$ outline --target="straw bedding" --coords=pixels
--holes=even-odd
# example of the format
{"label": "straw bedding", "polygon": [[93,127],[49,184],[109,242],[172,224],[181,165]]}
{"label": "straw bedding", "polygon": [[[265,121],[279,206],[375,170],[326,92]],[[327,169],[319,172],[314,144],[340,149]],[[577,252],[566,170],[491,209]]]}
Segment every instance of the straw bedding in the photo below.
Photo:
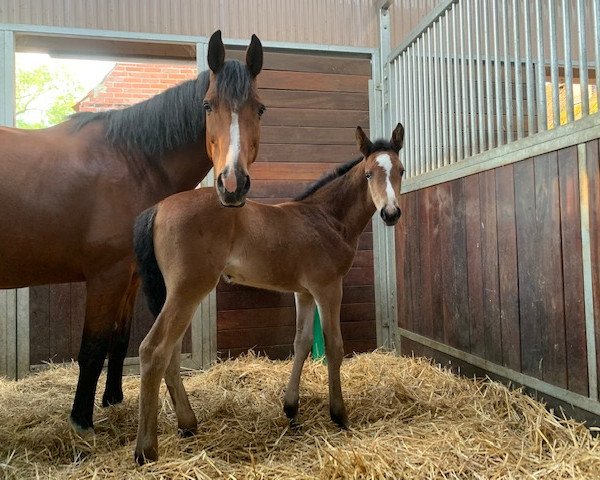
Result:
{"label": "straw bedding", "polygon": [[426,361],[377,352],[346,360],[342,368],[342,381],[352,428],[342,432],[329,421],[327,402],[327,368],[321,364],[307,361],[301,386],[300,431],[291,431],[282,410],[282,397],[292,364],[249,356],[217,364],[208,371],[189,374],[184,381],[200,423],[198,436],[183,440],[176,435],[176,421],[164,388],[161,392],[162,408],[159,415],[159,462],[135,467],[133,457],[137,418],[138,377],[125,378],[125,404],[95,411],[96,436],[84,440],[72,433],[67,421],[77,374],[76,366],[56,367],[20,382],[0,381],[0,474],[8,478],[55,478],[66,479],[123,478],[267,478],[271,479],[326,478],[340,479],[501,478],[600,478],[600,441],[578,422],[557,419],[532,398],[493,382],[463,379]]}

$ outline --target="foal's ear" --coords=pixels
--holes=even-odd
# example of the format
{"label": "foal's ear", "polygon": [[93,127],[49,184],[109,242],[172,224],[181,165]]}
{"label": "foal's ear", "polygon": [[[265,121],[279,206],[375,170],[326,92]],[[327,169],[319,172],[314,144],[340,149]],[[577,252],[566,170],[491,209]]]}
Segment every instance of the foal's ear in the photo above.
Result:
{"label": "foal's ear", "polygon": [[371,152],[373,148],[373,144],[359,125],[356,129],[356,136],[357,144],[360,150],[364,157],[367,157]]}
{"label": "foal's ear", "polygon": [[208,52],[207,59],[209,67],[214,74],[218,74],[223,66],[225,59],[225,49],[223,44],[220,30],[216,30],[212,35],[209,41],[208,48]]}
{"label": "foal's ear", "polygon": [[404,132],[404,128],[402,124],[398,123],[392,134],[392,137],[390,142],[394,151],[399,152],[403,145]]}
{"label": "foal's ear", "polygon": [[251,41],[246,53],[246,64],[248,69],[250,73],[253,78],[257,76],[260,72],[262,68],[263,64],[263,48],[261,42],[257,36],[253,34],[251,40]]}

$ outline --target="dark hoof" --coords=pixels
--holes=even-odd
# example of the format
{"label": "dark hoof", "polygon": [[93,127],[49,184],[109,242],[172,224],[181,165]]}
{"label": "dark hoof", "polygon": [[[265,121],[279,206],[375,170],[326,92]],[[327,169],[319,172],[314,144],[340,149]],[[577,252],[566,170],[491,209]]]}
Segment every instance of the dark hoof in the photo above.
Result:
{"label": "dark hoof", "polygon": [[150,448],[142,450],[135,450],[134,456],[136,463],[141,466],[150,461],[156,461],[158,458],[158,454],[156,448]]}
{"label": "dark hoof", "polygon": [[71,415],[69,418],[69,422],[73,431],[78,435],[82,437],[89,437],[94,435],[95,433],[92,422],[88,421],[78,421]]}
{"label": "dark hoof", "polygon": [[106,390],[103,396],[102,403],[102,407],[107,407],[118,404],[122,402],[124,397],[122,391],[114,392]]}
{"label": "dark hoof", "polygon": [[190,428],[178,428],[178,435],[182,438],[189,438],[195,436],[197,433],[197,427],[194,427]]}
{"label": "dark hoof", "polygon": [[292,420],[296,419],[298,412],[298,404],[294,404],[290,405],[288,404],[284,404],[284,411],[288,419]]}
{"label": "dark hoof", "polygon": [[337,413],[330,410],[330,414],[332,421],[336,424],[341,428],[347,431],[349,427],[349,423],[348,418],[345,412]]}

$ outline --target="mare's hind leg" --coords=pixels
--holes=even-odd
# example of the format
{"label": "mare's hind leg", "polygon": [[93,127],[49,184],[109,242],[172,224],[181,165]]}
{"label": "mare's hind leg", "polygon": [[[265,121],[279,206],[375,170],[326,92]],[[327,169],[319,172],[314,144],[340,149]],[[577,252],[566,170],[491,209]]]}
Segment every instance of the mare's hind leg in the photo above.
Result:
{"label": "mare's hind leg", "polygon": [[340,324],[340,315],[342,296],[342,284],[341,279],[316,291],[315,296],[321,318],[324,336],[328,370],[330,409],[331,419],[342,428],[348,428],[348,419],[342,394],[340,375],[340,369],[344,353]]}
{"label": "mare's hind leg", "polygon": [[[168,295],[164,306],[156,321],[142,342],[139,349],[140,357],[141,381],[139,403],[139,419],[135,459],[140,466],[147,460],[156,460],[158,456],[157,421],[159,388],[168,366],[171,362],[177,344],[181,339],[190,323],[197,306],[216,284],[219,275],[208,286],[195,284],[192,288],[187,288],[185,295],[173,287]],[[176,396],[181,393],[176,384]],[[171,380],[174,372],[170,372]]]}
{"label": "mare's hind leg", "polygon": [[284,402],[284,412],[293,425],[297,418],[299,399],[299,387],[302,369],[305,361],[310,352],[313,341],[313,328],[315,301],[310,293],[295,293],[296,313],[296,332],[294,342],[294,360],[291,375],[286,390]]}
{"label": "mare's hind leg", "polygon": [[180,371],[181,356],[182,338],[177,343],[173,351],[170,362],[165,372],[165,381],[174,406],[178,422],[178,429],[180,434],[185,437],[194,435],[197,431],[197,419],[190,405],[188,397],[183,384]]}
{"label": "mare's hind leg", "polygon": [[78,360],[80,370],[75,398],[70,416],[70,420],[73,427],[78,433],[85,433],[93,430],[93,414],[94,402],[97,384],[109,346],[114,329],[115,319],[123,309],[124,303],[124,293],[131,280],[133,269],[132,260],[124,260],[87,280],[86,314],[80,350]]}
{"label": "mare's hind leg", "polygon": [[131,282],[126,291],[123,308],[116,320],[116,328],[113,333],[108,356],[108,363],[106,384],[102,402],[103,407],[117,404],[123,401],[122,381],[124,360],[127,354],[136,295],[139,289],[139,278],[135,274]]}

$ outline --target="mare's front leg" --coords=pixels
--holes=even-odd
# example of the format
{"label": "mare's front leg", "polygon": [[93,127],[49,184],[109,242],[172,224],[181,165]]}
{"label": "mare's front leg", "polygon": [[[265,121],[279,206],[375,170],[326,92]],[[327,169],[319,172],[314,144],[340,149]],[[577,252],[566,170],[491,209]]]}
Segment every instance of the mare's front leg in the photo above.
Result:
{"label": "mare's front leg", "polygon": [[95,395],[98,379],[102,370],[114,329],[115,321],[124,307],[126,287],[130,284],[133,273],[133,264],[130,258],[113,265],[109,268],[88,278],[87,283],[86,312],[81,345],[78,358],[80,372],[70,419],[73,428],[79,433],[93,432],[93,412]]}
{"label": "mare's front leg", "polygon": [[342,393],[340,375],[340,369],[344,354],[343,343],[340,326],[340,315],[342,296],[342,278],[326,286],[322,286],[314,293],[321,319],[325,343],[328,370],[330,411],[330,415],[333,421],[342,428],[348,428],[348,419]]}
{"label": "mare's front leg", "polygon": [[312,296],[308,293],[295,293],[296,313],[296,332],[294,342],[294,360],[291,375],[286,390],[284,402],[284,411],[289,420],[294,425],[297,418],[299,399],[299,387],[302,369],[305,361],[310,352],[313,341],[313,327],[315,302]]}
{"label": "mare's front leg", "polygon": [[[178,415],[178,423],[181,413],[186,411],[191,412],[191,408],[182,402],[184,396],[187,403],[187,395],[179,390],[184,388],[173,381],[176,366],[178,371],[180,367],[172,362],[173,355],[179,355],[177,345],[181,340],[201,299],[207,295],[216,283],[216,281],[206,289],[201,286],[189,290],[184,295],[175,288],[168,294],[165,304],[156,321],[139,347],[141,378],[139,405],[139,418],[135,459],[138,464],[142,465],[148,460],[157,460],[158,454],[157,422],[159,389],[161,380],[165,375],[168,366],[171,366],[168,382]],[[193,429],[193,422],[189,421],[187,426]]]}
{"label": "mare's front leg", "polygon": [[101,406],[106,407],[111,405],[115,405],[123,401],[122,381],[124,361],[127,355],[136,296],[139,289],[139,279],[136,273],[126,290],[122,309],[115,320],[116,329],[113,332],[108,354],[108,362],[106,383]]}

